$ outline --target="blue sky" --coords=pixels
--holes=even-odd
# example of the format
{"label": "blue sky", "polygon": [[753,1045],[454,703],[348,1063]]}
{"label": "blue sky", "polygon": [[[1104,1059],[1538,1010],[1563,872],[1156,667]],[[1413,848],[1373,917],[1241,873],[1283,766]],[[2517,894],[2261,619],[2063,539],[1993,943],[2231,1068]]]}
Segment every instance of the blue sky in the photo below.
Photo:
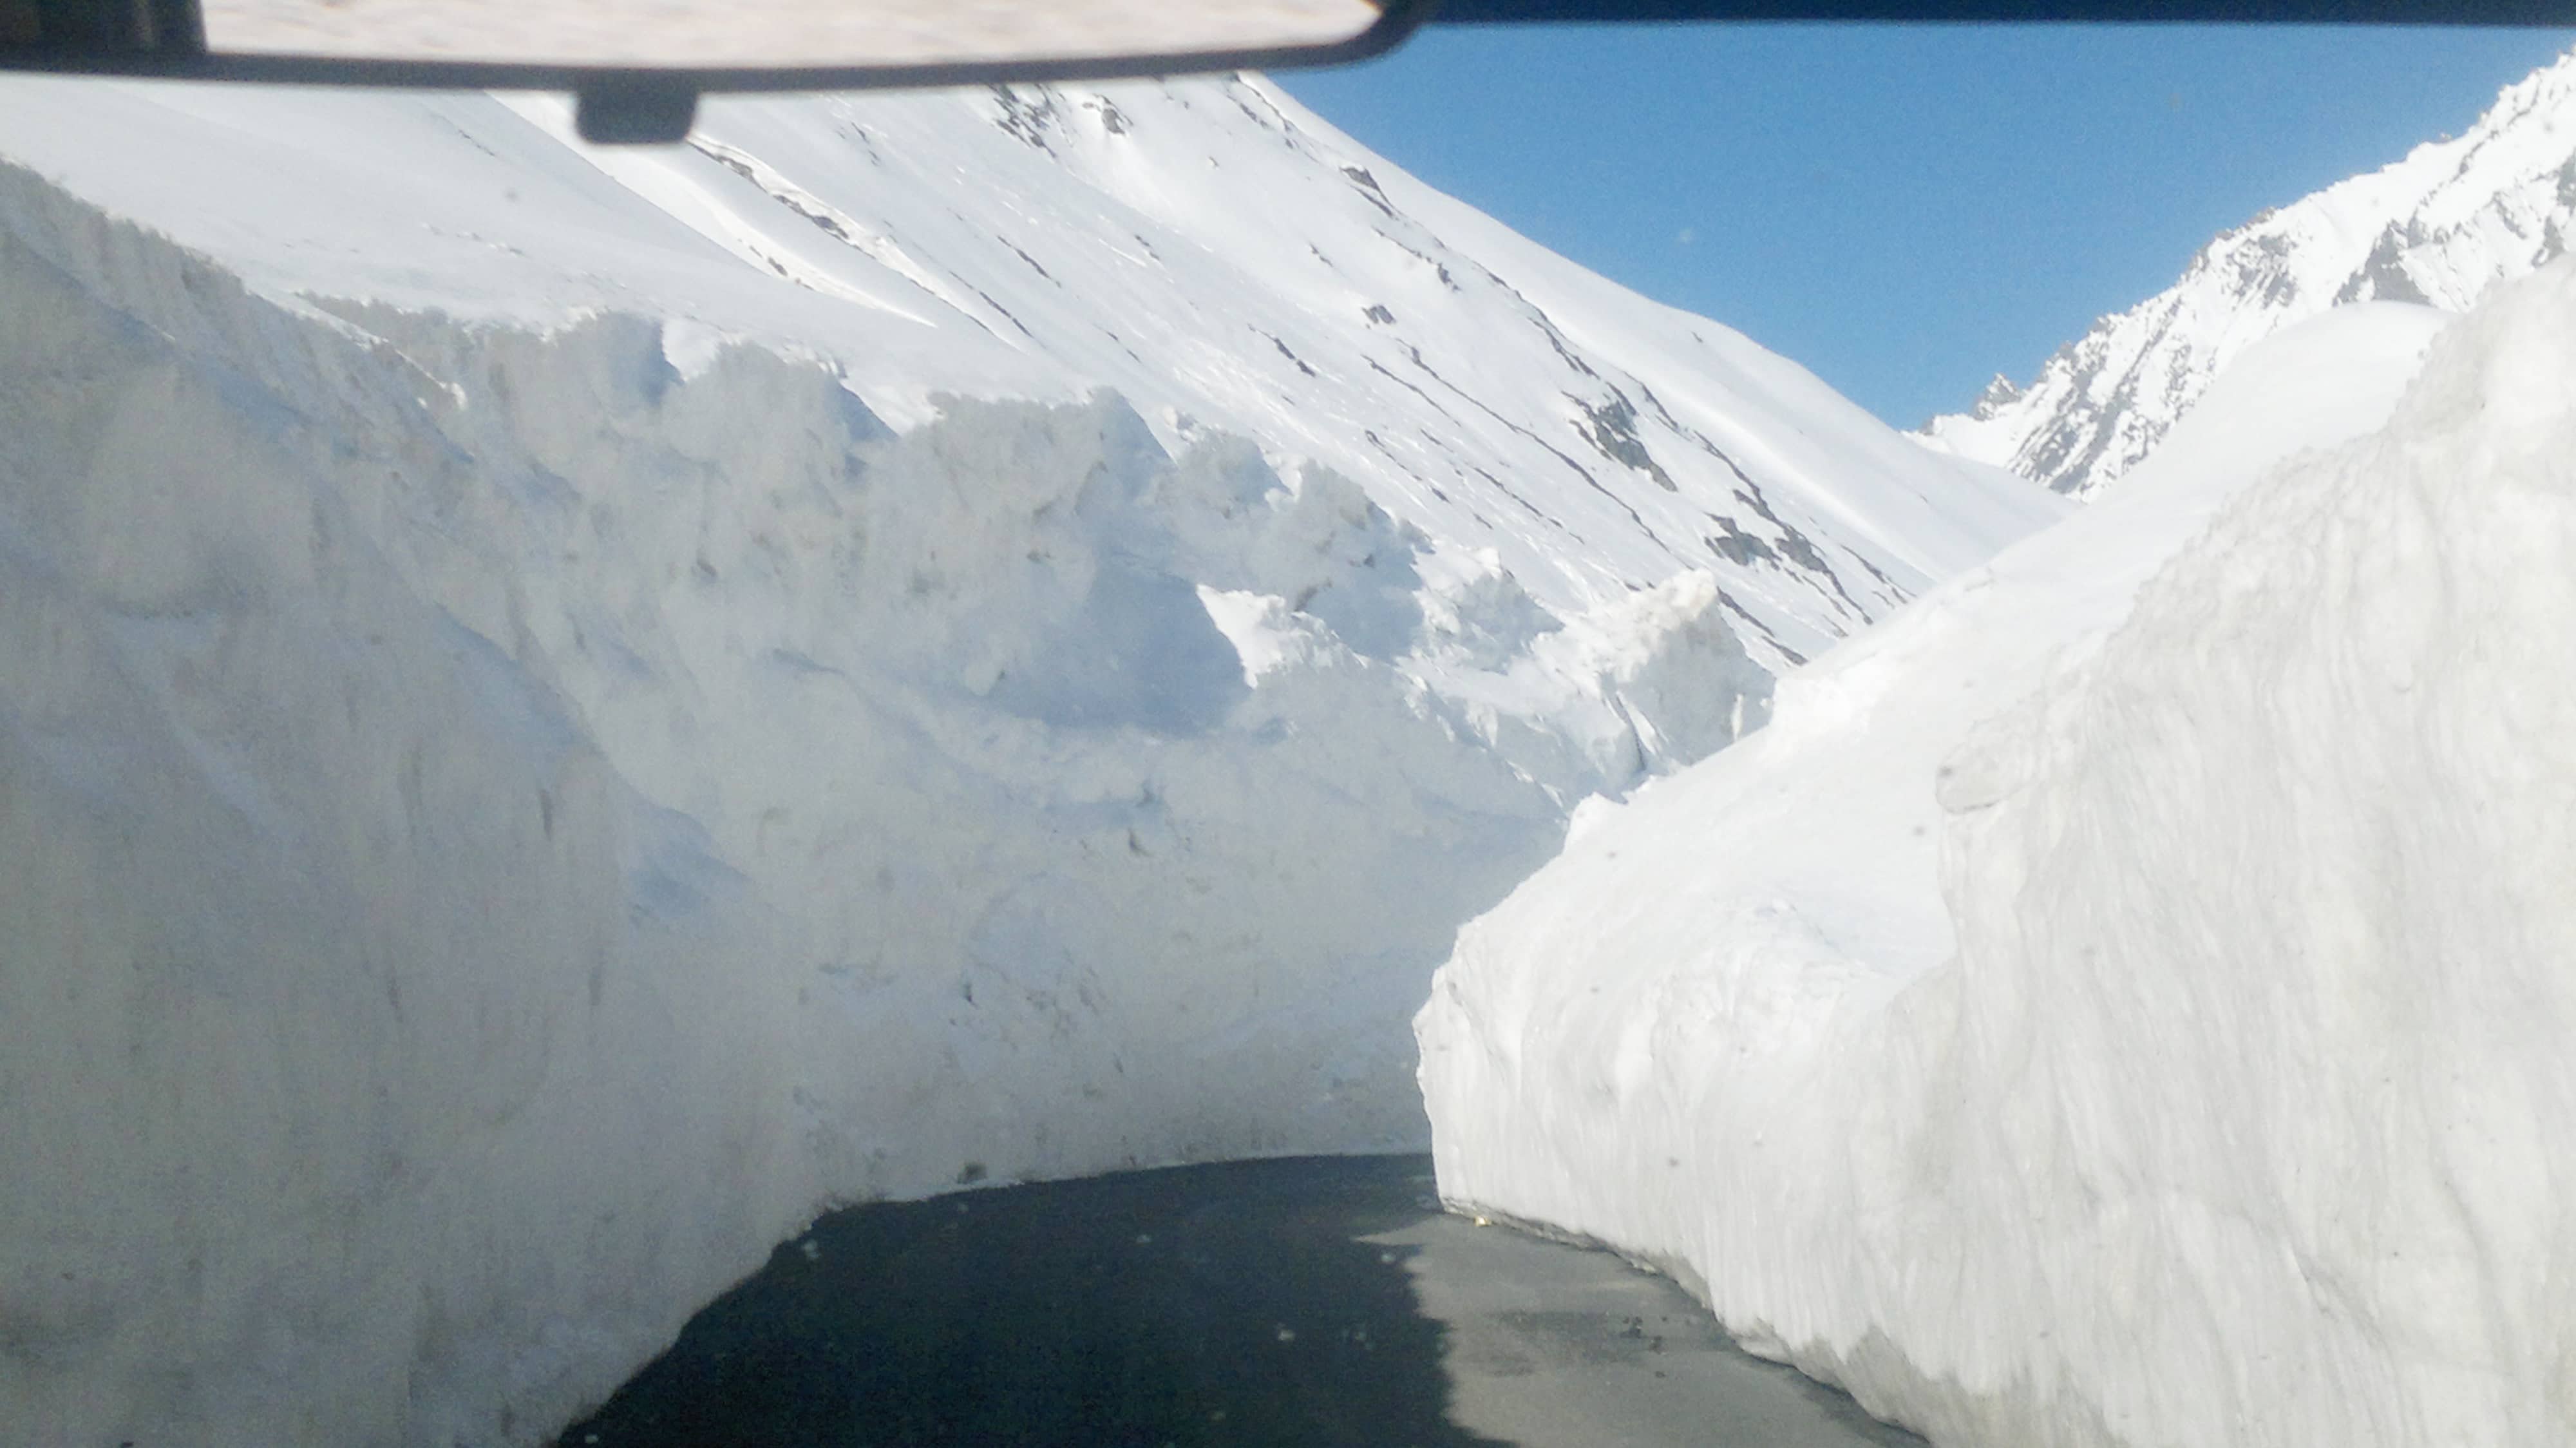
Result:
{"label": "blue sky", "polygon": [[1965,405],[1994,372],[2022,379],[2093,320],[2161,290],[2215,232],[2470,123],[2500,88],[2576,44],[2576,32],[2265,28],[1697,26],[1430,27],[1392,57],[1360,66],[1275,77],[1309,106],[1399,164],[1553,248],[1650,296],[1728,323],[1798,361],[1897,426]]}

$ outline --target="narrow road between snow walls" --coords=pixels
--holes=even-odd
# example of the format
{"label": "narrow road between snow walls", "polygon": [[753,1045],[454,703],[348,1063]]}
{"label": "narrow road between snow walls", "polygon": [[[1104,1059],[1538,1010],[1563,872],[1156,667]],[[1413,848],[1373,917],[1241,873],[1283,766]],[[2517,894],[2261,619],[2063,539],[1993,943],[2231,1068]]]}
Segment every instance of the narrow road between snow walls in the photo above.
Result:
{"label": "narrow road between snow walls", "polygon": [[1893,1448],[1922,1443],[1792,1370],[1744,1355],[1676,1285],[1602,1252],[1579,1250],[1441,1210],[1427,1157],[1291,1159],[1184,1168],[982,1191],[835,1212],[778,1249],[765,1268],[693,1318],[673,1347],[557,1441],[566,1448],[858,1448],[862,1445],[1295,1445],[1318,1448]]}

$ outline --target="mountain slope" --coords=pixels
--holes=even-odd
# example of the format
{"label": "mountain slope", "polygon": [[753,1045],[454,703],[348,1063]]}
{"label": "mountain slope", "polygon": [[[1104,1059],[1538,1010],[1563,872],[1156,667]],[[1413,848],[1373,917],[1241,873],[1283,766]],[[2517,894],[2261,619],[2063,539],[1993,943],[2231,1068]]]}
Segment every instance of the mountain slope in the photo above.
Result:
{"label": "mountain slope", "polygon": [[1355,479],[1392,515],[1462,547],[1483,548],[1549,608],[1569,612],[1694,567],[1711,572],[1749,647],[1773,663],[1807,655],[2046,516],[1989,474],[1920,458],[1809,374],[1720,327],[1613,288],[1427,190],[1255,78],[1082,92],[1029,89],[712,103],[688,148],[607,152],[570,145],[564,107],[550,97],[409,99],[20,80],[0,91],[6,153],[116,211],[185,238],[268,291],[549,323],[585,310],[637,310],[691,328],[791,345],[831,359],[870,408],[899,428],[926,417],[937,392],[1075,401],[1100,386],[1124,395],[1167,446],[1219,427]]}
{"label": "mountain slope", "polygon": [[0,1094],[0,1225],[0,1417],[37,1441],[433,1445],[537,1442],[662,1346],[691,1313],[825,1204],[1191,1159],[1417,1146],[1425,1134],[1407,1019],[1457,928],[1555,850],[1572,807],[1702,757],[1765,717],[1772,673],[2068,506],[2008,475],[1928,454],[1741,337],[1614,289],[1410,181],[1257,81],[728,102],[689,149],[590,152],[549,100],[10,80],[1,84],[0,375]]}
{"label": "mountain slope", "polygon": [[2144,459],[2236,355],[2279,328],[2347,301],[2391,299],[2465,311],[2496,282],[2525,274],[2564,252],[2576,220],[2576,55],[2510,86],[2466,134],[2423,145],[2381,171],[2352,178],[2257,218],[2209,243],[2173,287],[2125,312],[2104,319],[2045,363],[2037,379],[2020,388],[1999,377],[1969,412],[1934,418],[1916,437],[1937,450],[2005,467],[2066,494],[2092,495]]}

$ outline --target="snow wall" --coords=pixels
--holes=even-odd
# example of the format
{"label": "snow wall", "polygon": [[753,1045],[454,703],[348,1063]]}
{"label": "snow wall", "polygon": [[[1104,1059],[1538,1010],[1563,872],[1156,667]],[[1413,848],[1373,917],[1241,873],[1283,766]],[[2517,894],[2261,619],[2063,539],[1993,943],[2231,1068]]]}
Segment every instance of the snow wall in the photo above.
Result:
{"label": "snow wall", "polygon": [[259,296],[204,259],[0,166],[0,1163],[0,1420],[19,1443],[527,1444],[597,1399],[827,1204],[1180,1160],[1419,1147],[1425,1135],[1405,1021],[1457,928],[1555,850],[1571,802],[1695,757],[1761,717],[1767,691],[1696,573],[1560,622],[1482,555],[1434,547],[1325,469],[1280,478],[1249,443],[1218,437],[1168,457],[1126,405],[942,401],[940,417],[896,436],[824,365],[747,347],[666,349],[659,323],[607,313],[553,332]]}
{"label": "snow wall", "polygon": [[[1445,1197],[1615,1246],[1690,1282],[1737,1333],[1945,1444],[2216,1448],[2220,1445],[2561,1445],[2576,1440],[2576,1144],[2576,669],[2576,271],[2562,263],[2500,293],[2440,336],[2383,430],[2349,425],[2404,378],[2423,333],[2379,307],[2266,343],[2120,492],[1782,682],[1771,729],[1578,825],[1564,855],[1464,933],[1417,1024]],[[2333,438],[2237,490],[2224,459]],[[2175,519],[2214,504],[2205,533]]]}

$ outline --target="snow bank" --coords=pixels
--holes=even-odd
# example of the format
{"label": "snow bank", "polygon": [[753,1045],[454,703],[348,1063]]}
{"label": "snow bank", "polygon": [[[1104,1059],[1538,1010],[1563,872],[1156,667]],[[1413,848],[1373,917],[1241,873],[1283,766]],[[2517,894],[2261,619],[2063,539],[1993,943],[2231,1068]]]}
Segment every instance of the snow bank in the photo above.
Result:
{"label": "snow bank", "polygon": [[2444,334],[2379,432],[2434,320],[2402,307],[2337,312],[2253,350],[2122,490],[1784,682],[1766,732],[1579,825],[1564,854],[1463,934],[1417,1023],[1444,1196],[1612,1244],[1692,1282],[1733,1330],[1947,1444],[2557,1444],[2576,1434],[2576,1332],[2563,1308],[2576,1240],[2566,1209],[2576,1021],[2576,867],[2564,823],[2576,809],[2576,686],[2563,661],[2576,595],[2564,565],[2576,543],[2576,272],[2563,264],[2513,286]]}
{"label": "snow bank", "polygon": [[0,1162],[0,1418],[29,1443],[529,1443],[600,1396],[803,1220],[832,1202],[1185,1160],[1420,1145],[1407,1016],[1455,930],[1554,850],[1569,807],[1723,742],[1768,692],[1699,574],[1567,621],[1537,604],[1489,554],[1438,545],[1321,465],[1278,472],[1252,444],[1209,430],[1175,456],[1115,394],[1070,404],[935,398],[935,418],[896,433],[825,364],[612,312],[546,328],[256,294],[205,258],[0,166]]}

